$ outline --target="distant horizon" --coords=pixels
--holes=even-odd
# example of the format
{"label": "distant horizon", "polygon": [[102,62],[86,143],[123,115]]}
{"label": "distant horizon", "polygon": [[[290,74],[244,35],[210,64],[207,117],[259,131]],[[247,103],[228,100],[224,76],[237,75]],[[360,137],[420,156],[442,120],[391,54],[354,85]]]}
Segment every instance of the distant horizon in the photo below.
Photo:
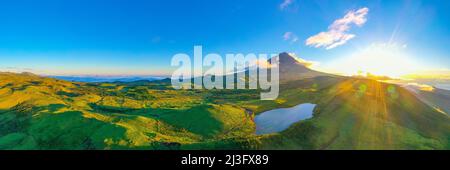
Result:
{"label": "distant horizon", "polygon": [[0,73],[13,73],[17,74],[30,73],[41,76],[48,77],[170,77],[170,75],[161,75],[143,74],[109,74],[111,75],[103,74],[79,74],[81,75],[73,74],[43,74],[35,73],[31,71],[16,72],[12,71],[4,71],[0,70]]}

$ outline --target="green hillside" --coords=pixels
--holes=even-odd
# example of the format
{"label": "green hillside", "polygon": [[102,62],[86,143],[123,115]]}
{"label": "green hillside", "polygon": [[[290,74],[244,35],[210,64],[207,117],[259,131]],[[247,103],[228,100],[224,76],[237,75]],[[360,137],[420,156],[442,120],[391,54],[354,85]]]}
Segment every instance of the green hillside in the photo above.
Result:
{"label": "green hillside", "polygon": [[267,136],[263,138],[264,143],[263,148],[276,149],[282,149],[286,148],[295,149],[450,149],[450,128],[449,117],[423,103],[408,91],[398,86],[379,82],[374,80],[349,78],[340,81],[336,84],[323,89],[318,90],[317,97],[311,101],[318,104],[314,112],[314,118],[294,125],[287,130],[278,134]]}
{"label": "green hillside", "polygon": [[[0,149],[450,149],[450,120],[448,116],[437,111],[420,101],[408,91],[398,86],[367,79],[322,76],[286,82],[280,86],[282,90],[279,99],[272,101],[260,101],[258,90],[172,90],[168,80],[149,82],[144,81],[129,83],[75,83],[28,74],[0,73]],[[292,106],[306,102],[317,104],[313,118],[296,123],[283,132],[267,135],[255,135],[254,115],[275,108]]]}

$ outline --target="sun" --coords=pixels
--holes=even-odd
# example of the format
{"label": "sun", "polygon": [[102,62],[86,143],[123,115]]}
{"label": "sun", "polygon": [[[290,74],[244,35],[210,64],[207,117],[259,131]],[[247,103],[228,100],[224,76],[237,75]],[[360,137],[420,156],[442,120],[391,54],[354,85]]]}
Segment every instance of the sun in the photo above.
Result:
{"label": "sun", "polygon": [[406,53],[405,50],[406,46],[404,45],[400,46],[396,44],[373,44],[365,48],[355,52],[349,56],[332,62],[332,65],[331,69],[339,73],[346,75],[359,75],[369,73],[374,75],[383,76],[387,76],[393,78],[399,78],[404,75],[411,73],[419,69],[418,65],[416,63],[411,56]]}

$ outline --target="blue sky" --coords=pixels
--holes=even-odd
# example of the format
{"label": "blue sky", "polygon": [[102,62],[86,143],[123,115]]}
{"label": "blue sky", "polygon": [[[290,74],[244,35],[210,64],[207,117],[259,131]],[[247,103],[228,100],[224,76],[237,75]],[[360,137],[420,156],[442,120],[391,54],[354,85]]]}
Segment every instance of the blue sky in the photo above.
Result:
{"label": "blue sky", "polygon": [[[442,69],[446,70],[450,68],[450,11],[450,2],[438,0],[345,0],[227,0],[113,0],[8,0],[0,2],[0,70],[20,70],[34,72],[40,74],[63,75],[83,75],[88,74],[103,75],[171,75],[170,63],[172,56],[178,53],[187,53],[192,55],[193,45],[202,45],[204,53],[212,52],[221,54],[232,53],[277,53],[285,51],[295,53],[303,59],[317,62],[322,69],[341,67],[337,63],[344,63],[349,61],[340,61],[351,56],[357,56],[371,50],[374,46],[380,51],[394,48],[409,59],[420,64],[421,69]],[[333,44],[316,47],[317,44],[307,44],[307,40],[321,32],[352,36],[338,37],[333,43],[347,40],[335,47],[327,49]],[[358,16],[357,11],[366,8],[365,14],[359,13],[364,22],[353,21],[346,24],[347,28],[341,32],[331,29],[333,23],[351,13]],[[400,59],[391,61],[400,62],[404,61]]]}

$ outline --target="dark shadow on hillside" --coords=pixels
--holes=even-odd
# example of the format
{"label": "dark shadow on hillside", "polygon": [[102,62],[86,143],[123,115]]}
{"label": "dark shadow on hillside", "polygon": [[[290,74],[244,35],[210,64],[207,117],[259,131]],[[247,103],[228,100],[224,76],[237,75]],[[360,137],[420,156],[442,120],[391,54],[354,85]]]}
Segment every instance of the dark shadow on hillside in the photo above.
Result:
{"label": "dark shadow on hillside", "polygon": [[77,111],[70,111],[59,113],[53,113],[66,105],[54,104],[38,107],[25,103],[21,103],[10,109],[0,111],[0,149],[71,149],[69,150],[78,149],[86,150],[89,149],[104,149],[108,147],[103,140],[108,139],[117,140],[122,139],[125,134],[125,129],[109,123],[83,117],[81,112]]}
{"label": "dark shadow on hillside", "polygon": [[221,132],[223,126],[221,122],[213,117],[212,118],[211,111],[207,109],[214,109],[210,106],[206,105],[195,106],[191,108],[187,109],[158,109],[146,108],[138,109],[123,107],[105,106],[92,103],[88,105],[90,105],[94,112],[105,114],[112,114],[116,113],[130,115],[136,115],[148,117],[155,119],[160,120],[181,130],[186,130],[193,133],[201,135],[205,137],[211,137]]}

